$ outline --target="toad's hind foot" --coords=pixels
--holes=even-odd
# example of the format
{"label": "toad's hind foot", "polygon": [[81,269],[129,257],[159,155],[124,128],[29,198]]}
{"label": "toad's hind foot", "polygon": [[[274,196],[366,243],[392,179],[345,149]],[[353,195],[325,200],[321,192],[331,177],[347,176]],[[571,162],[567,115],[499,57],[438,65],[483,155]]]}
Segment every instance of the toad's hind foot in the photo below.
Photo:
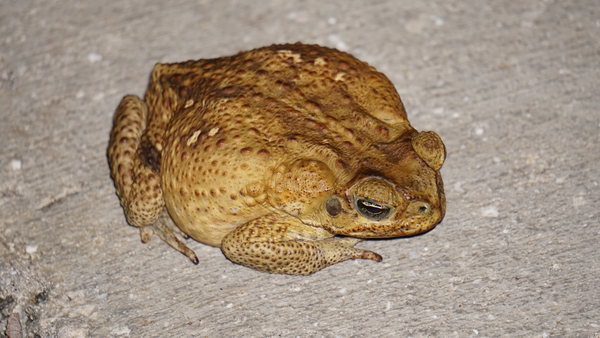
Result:
{"label": "toad's hind foot", "polygon": [[178,228],[168,226],[170,220],[165,220],[168,216],[159,218],[153,225],[140,227],[140,234],[142,243],[147,243],[150,239],[153,233],[156,233],[164,241],[172,247],[186,256],[196,265],[200,262],[194,251],[192,250],[177,238],[174,232],[181,234],[185,239],[190,238],[181,232]]}

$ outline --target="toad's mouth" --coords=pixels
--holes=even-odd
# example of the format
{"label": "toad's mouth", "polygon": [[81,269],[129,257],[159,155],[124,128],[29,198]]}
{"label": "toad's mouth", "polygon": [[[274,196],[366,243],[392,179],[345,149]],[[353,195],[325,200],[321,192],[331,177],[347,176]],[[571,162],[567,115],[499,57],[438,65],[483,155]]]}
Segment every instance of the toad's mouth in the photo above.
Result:
{"label": "toad's mouth", "polygon": [[371,219],[364,219],[363,223],[359,221],[349,226],[333,227],[327,230],[337,235],[341,235],[366,239],[403,237],[412,236],[430,231],[443,220],[444,214],[441,208],[433,208],[430,204],[420,201],[413,201],[405,211],[399,211],[392,215],[386,220],[378,222]]}

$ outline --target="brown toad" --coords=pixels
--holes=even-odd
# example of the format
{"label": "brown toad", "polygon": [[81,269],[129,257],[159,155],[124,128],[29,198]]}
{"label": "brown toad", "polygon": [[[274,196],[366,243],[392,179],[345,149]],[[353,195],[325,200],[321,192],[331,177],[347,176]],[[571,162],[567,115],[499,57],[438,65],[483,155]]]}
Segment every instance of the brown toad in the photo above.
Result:
{"label": "brown toad", "polygon": [[218,246],[231,261],[265,272],[292,274],[310,274],[334,263],[359,258],[381,261],[380,254],[353,247],[361,239],[409,236],[430,230],[445,217],[445,196],[439,170],[445,158],[445,146],[435,132],[418,132],[411,127],[399,96],[390,81],[372,67],[348,54],[333,49],[299,44],[274,45],[223,58],[155,65],[144,101],[134,95],[124,97],[115,114],[108,154],[112,176],[129,224],[140,228],[142,241],[146,243],[154,232],[197,264],[197,255],[175,236],[174,231],[211,246]]}

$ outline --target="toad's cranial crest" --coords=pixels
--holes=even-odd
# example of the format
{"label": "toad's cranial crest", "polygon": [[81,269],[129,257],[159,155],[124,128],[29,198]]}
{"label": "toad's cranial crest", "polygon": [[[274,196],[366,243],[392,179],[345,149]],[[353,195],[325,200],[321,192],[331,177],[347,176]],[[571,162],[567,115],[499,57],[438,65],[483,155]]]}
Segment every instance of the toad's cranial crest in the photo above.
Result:
{"label": "toad's cranial crest", "polygon": [[125,96],[116,111],[108,152],[111,171],[128,223],[140,228],[142,241],[147,242],[154,233],[198,264],[198,257],[176,235],[188,236],[208,245],[219,246],[231,261],[262,271],[289,274],[310,274],[335,263],[358,258],[380,261],[381,255],[353,247],[360,239],[409,236],[431,230],[445,215],[445,198],[440,170],[445,158],[445,146],[435,132],[418,132],[410,125],[400,98],[391,82],[372,67],[348,54],[332,49],[300,43],[265,47],[227,57],[155,66],[144,100],[134,96]]}

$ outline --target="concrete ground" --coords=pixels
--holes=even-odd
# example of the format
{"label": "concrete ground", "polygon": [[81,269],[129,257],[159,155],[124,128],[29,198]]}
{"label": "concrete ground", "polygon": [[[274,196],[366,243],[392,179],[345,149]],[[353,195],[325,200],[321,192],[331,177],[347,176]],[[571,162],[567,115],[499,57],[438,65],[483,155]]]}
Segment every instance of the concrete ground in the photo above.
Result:
{"label": "concrete ground", "polygon": [[[600,337],[600,4],[597,0],[447,1],[244,1],[150,0],[144,1],[0,0],[0,337],[4,333],[9,314],[19,314],[25,337],[285,337],[466,336]],[[106,151],[113,113],[123,94],[143,95],[153,63],[223,56],[268,44],[300,41],[336,47],[368,62],[390,77],[404,101],[411,123],[419,130],[436,130],[447,146],[449,156],[442,170],[448,201],[446,218],[436,229],[420,237],[362,242],[358,246],[383,254],[384,262],[356,260],[335,265],[308,277],[269,275],[230,263],[220,250],[187,240],[201,259],[198,267],[156,238],[142,245],[137,229],[127,225],[109,174]]]}

